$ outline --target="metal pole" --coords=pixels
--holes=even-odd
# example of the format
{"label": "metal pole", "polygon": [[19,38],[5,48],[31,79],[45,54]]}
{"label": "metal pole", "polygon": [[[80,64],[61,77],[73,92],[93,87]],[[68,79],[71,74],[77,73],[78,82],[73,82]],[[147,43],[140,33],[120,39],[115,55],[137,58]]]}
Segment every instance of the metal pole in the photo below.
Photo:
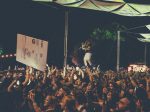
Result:
{"label": "metal pole", "polygon": [[144,56],[144,63],[146,66],[146,62],[147,58],[146,60],[147,56],[147,43],[145,43],[145,47]]}
{"label": "metal pole", "polygon": [[64,43],[64,77],[66,75],[67,61],[67,48],[68,34],[68,11],[65,11],[65,30]]}
{"label": "metal pole", "polygon": [[118,73],[120,66],[120,31],[117,31],[117,66],[116,67]]}

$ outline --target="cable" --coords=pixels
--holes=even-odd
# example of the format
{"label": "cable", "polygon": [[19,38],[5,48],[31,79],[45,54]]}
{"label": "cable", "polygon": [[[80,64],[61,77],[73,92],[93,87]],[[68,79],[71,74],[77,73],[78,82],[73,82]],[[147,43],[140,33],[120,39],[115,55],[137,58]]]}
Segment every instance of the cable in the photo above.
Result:
{"label": "cable", "polygon": [[[127,29],[128,30],[122,30],[125,31],[129,31],[129,30],[141,28],[147,26],[145,25],[141,26],[140,26]],[[122,32],[122,31],[121,30],[121,32]]]}
{"label": "cable", "polygon": [[134,34],[139,34],[141,33],[137,33],[128,31],[119,31],[122,32]]}

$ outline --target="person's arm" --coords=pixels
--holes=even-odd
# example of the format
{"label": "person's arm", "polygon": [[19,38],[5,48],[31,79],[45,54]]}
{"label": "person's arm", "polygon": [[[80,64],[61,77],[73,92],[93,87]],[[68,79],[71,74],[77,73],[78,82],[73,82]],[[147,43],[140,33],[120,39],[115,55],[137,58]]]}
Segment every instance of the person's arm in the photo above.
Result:
{"label": "person's arm", "polygon": [[136,82],[131,78],[133,77],[130,77],[130,79],[132,86],[137,87],[138,86]]}
{"label": "person's arm", "polygon": [[34,102],[36,101],[32,102],[33,107],[35,112],[41,112],[41,110],[38,106],[36,102]]}
{"label": "person's arm", "polygon": [[84,73],[82,69],[80,67],[79,69],[80,74],[82,77],[83,80],[84,78]]}
{"label": "person's arm", "polygon": [[150,90],[150,79],[148,78],[146,78],[146,91],[149,92]]}
{"label": "person's arm", "polygon": [[46,83],[47,73],[45,71],[43,74],[44,76],[42,82],[44,85]]}
{"label": "person's arm", "polygon": [[90,81],[93,81],[93,73],[89,70],[91,69],[87,67],[86,70],[87,75],[88,74]]}
{"label": "person's arm", "polygon": [[69,77],[70,75],[70,82],[73,83],[74,79],[74,75],[76,71],[74,70],[71,71]]}
{"label": "person's arm", "polygon": [[41,112],[41,109],[40,108],[35,101],[35,94],[32,92],[30,92],[29,95],[29,99],[30,99],[33,106],[34,111],[37,112]]}
{"label": "person's arm", "polygon": [[23,83],[21,84],[24,86],[26,86],[28,84],[30,77],[29,68],[27,68],[26,71],[25,79]]}
{"label": "person's arm", "polygon": [[100,99],[99,99],[98,103],[102,108],[102,112],[105,112],[106,108],[106,105],[104,100]]}
{"label": "person's arm", "polygon": [[50,72],[51,75],[55,75],[57,67],[56,69],[56,67],[52,67],[51,71]]}
{"label": "person's arm", "polygon": [[44,85],[46,83],[47,73],[46,67],[45,70],[43,73],[44,76],[42,82]]}
{"label": "person's arm", "polygon": [[14,79],[7,89],[8,92],[11,92],[12,90],[13,85],[16,83],[16,79],[15,81]]}
{"label": "person's arm", "polygon": [[24,86],[26,86],[28,84],[30,77],[30,76],[31,75],[27,74],[26,73],[25,80],[22,84]]}

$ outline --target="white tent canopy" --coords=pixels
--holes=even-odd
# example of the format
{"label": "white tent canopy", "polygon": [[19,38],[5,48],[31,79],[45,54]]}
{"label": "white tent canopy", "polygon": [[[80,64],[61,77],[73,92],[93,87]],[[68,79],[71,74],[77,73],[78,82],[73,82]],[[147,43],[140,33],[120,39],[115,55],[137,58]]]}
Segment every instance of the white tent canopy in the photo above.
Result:
{"label": "white tent canopy", "polygon": [[148,38],[144,39],[146,38],[142,39],[144,38],[137,38],[139,41],[144,42],[150,42],[150,39]]}
{"label": "white tent canopy", "polygon": [[150,40],[150,33],[140,33],[141,36],[145,38],[137,38],[139,41],[144,42],[148,42],[149,44]]}
{"label": "white tent canopy", "polygon": [[120,15],[127,16],[143,16],[141,14],[132,8],[127,4],[126,3],[123,7],[117,10],[112,12],[113,13]]}
{"label": "white tent canopy", "polygon": [[150,31],[150,25],[146,25],[146,26]]}
{"label": "white tent canopy", "polygon": [[124,3],[124,1],[122,0],[104,0],[102,1],[114,2],[120,2]]}
{"label": "white tent canopy", "polygon": [[146,13],[150,12],[150,5],[146,4],[136,4],[130,3],[129,5],[139,12],[142,13]]}
{"label": "white tent canopy", "polygon": [[141,34],[143,33],[139,34],[144,37],[146,39],[150,39],[150,33],[144,34],[146,33]]}
{"label": "white tent canopy", "polygon": [[150,13],[150,4],[145,4],[129,3],[125,3],[124,0],[105,0],[101,1],[95,0],[34,0],[32,1],[48,2],[52,2],[65,6],[69,7],[73,7],[89,9],[103,11],[109,12],[120,15],[125,16],[150,16],[150,14],[147,13]]}

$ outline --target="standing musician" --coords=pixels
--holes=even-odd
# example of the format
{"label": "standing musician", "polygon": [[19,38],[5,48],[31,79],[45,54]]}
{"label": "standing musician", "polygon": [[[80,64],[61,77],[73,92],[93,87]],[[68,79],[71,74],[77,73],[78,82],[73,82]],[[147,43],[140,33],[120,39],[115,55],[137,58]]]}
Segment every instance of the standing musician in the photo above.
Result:
{"label": "standing musician", "polygon": [[91,67],[92,63],[91,59],[92,57],[92,42],[90,40],[86,40],[86,41],[81,43],[81,47],[83,51],[84,49],[85,53],[84,58],[83,59],[85,67],[86,66],[90,65]]}

